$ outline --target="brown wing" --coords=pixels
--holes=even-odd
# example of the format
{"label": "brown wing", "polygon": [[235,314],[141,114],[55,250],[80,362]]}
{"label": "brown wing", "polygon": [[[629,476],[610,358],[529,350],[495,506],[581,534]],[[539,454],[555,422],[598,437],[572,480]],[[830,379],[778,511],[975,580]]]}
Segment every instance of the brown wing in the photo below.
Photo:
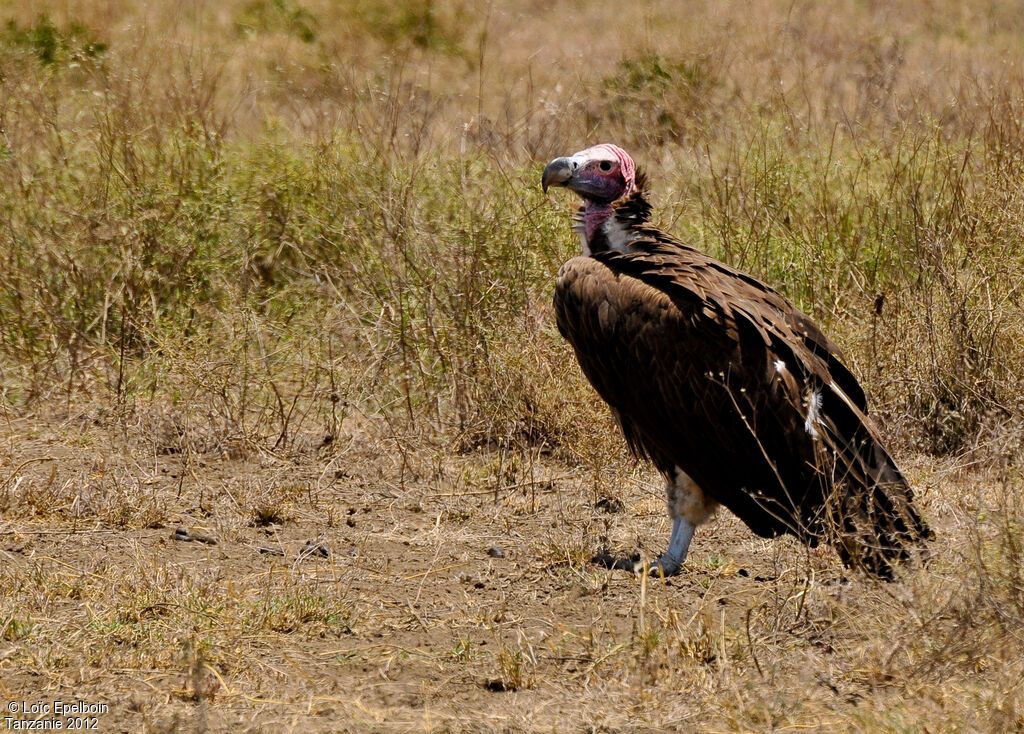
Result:
{"label": "brown wing", "polygon": [[824,536],[835,486],[863,498],[884,484],[883,505],[909,509],[910,489],[864,419],[864,392],[842,363],[838,348],[805,316],[769,287],[657,232],[637,246],[643,251],[628,255],[610,251],[568,261],[560,271],[554,300],[559,329],[574,348],[584,373],[614,412],[634,453],[650,458],[666,475],[677,465],[762,536],[790,531],[811,541]]}

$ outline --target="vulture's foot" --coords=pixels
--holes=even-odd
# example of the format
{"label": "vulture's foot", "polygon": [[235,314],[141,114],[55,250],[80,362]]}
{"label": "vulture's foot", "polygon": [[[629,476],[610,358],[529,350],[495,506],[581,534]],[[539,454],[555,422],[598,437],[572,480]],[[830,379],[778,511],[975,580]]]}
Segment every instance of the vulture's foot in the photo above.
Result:
{"label": "vulture's foot", "polygon": [[608,549],[604,549],[591,558],[591,562],[606,568],[614,570],[625,570],[637,574],[641,573],[642,565],[640,554],[635,554],[629,557],[623,556],[614,556]]}
{"label": "vulture's foot", "polygon": [[682,559],[667,551],[648,567],[648,575],[655,577],[668,577],[677,575],[680,571],[682,567]]}
{"label": "vulture's foot", "polygon": [[[637,575],[641,575],[644,569],[644,564],[639,554],[634,554],[630,556],[617,556],[605,549],[592,557],[591,562],[608,569],[628,571]],[[653,577],[668,577],[677,575],[682,567],[682,560],[667,551],[646,567],[648,574]]]}

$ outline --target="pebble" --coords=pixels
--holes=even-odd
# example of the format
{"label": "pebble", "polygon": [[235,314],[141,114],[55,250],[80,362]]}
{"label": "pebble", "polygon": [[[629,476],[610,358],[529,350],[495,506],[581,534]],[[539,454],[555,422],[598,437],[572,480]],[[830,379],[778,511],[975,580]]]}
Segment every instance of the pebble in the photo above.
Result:
{"label": "pebble", "polygon": [[303,547],[299,553],[299,559],[306,558],[311,556],[328,557],[330,553],[328,547],[322,543],[313,543],[312,541],[308,541]]}

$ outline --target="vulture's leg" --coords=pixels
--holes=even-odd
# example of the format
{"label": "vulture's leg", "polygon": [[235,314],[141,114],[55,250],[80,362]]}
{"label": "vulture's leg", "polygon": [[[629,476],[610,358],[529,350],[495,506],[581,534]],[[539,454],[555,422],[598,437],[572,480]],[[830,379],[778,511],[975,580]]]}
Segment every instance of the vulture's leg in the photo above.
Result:
{"label": "vulture's leg", "polygon": [[717,505],[715,501],[706,495],[696,483],[680,468],[676,467],[674,476],[667,480],[667,505],[669,514],[673,521],[673,527],[668,549],[650,566],[649,573],[670,576],[678,573],[687,555],[689,546],[696,528],[710,517]]}
{"label": "vulture's leg", "polygon": [[[707,496],[693,480],[676,466],[674,475],[667,480],[668,512],[674,523],[668,549],[648,568],[651,575],[671,576],[678,574],[685,559],[696,527],[708,519],[717,507],[717,502]],[[592,558],[592,562],[611,569],[627,570],[639,574],[644,569],[639,554],[630,557],[616,556],[604,549]]]}

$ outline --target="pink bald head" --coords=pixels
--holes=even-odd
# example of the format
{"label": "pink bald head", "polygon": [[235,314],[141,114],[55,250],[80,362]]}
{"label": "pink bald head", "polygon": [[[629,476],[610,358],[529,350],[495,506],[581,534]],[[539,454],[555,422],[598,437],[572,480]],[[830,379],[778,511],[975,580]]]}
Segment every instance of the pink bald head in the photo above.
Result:
{"label": "pink bald head", "polygon": [[614,203],[636,191],[636,166],[632,158],[618,146],[606,143],[593,146],[572,155],[555,158],[545,168],[542,175],[542,186],[545,191],[552,186],[565,187],[579,194],[583,200],[581,212],[585,243],[589,243],[596,233],[613,213]]}
{"label": "pink bald head", "polygon": [[587,156],[593,158],[615,158],[618,162],[621,175],[625,185],[624,195],[631,193],[635,188],[636,165],[630,155],[623,149],[611,143],[602,143],[580,152],[576,156]]}
{"label": "pink bald head", "polygon": [[567,157],[562,157],[552,160],[544,170],[542,184],[545,190],[550,186],[564,186],[578,193],[587,201],[602,205],[606,205],[636,191],[636,166],[631,157],[622,149],[612,144],[605,143],[593,146]]}

